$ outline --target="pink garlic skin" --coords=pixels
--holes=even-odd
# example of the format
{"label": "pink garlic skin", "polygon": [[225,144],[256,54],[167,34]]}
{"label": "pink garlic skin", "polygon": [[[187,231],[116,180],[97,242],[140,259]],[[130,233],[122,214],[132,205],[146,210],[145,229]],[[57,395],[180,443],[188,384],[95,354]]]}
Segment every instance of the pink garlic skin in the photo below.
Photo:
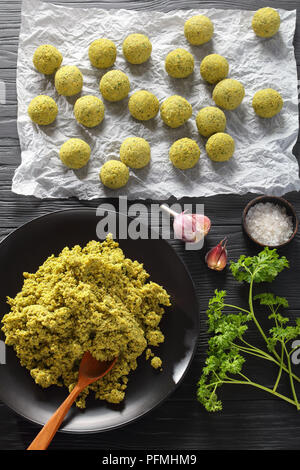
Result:
{"label": "pink garlic skin", "polygon": [[211,223],[210,219],[202,214],[188,214],[183,212],[175,216],[173,225],[175,237],[189,243],[197,242],[206,236],[209,231],[211,227]]}
{"label": "pink garlic skin", "polygon": [[206,262],[209,268],[214,270],[221,271],[226,267],[227,261],[227,250],[226,248],[227,240],[226,238],[222,240],[221,240],[218,245],[214,247],[206,254],[205,259]]}

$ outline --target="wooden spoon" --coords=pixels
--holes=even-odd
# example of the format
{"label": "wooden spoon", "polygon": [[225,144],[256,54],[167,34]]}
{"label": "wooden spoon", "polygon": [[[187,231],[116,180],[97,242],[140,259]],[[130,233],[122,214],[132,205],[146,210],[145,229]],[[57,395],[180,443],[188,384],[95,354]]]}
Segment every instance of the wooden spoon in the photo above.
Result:
{"label": "wooden spoon", "polygon": [[84,354],[80,363],[78,381],[74,388],[66,399],[48,421],[44,426],[30,445],[27,450],[43,450],[47,449],[67,413],[78,396],[87,386],[103,377],[105,375],[114,367],[117,357],[111,361],[97,361],[87,350]]}

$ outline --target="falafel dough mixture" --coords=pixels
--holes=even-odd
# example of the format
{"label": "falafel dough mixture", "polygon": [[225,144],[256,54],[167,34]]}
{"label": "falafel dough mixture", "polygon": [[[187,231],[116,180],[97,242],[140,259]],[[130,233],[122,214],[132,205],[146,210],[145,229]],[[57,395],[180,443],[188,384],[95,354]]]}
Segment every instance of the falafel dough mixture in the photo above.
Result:
{"label": "falafel dough mixture", "polygon": [[101,168],[99,176],[101,181],[103,185],[111,189],[118,189],[126,185],[129,179],[129,170],[127,166],[122,162],[118,160],[109,160],[105,162]]}
{"label": "falafel dough mixture", "polygon": [[[43,263],[35,273],[24,273],[24,283],[21,291],[13,298],[7,298],[11,308],[10,312],[4,316],[2,329],[6,336],[6,344],[13,347],[22,365],[27,368],[37,384],[45,388],[52,385],[65,386],[71,391],[77,381],[80,361],[85,351],[89,351],[98,361],[109,361],[118,356],[116,364],[111,371],[99,381],[87,387],[77,399],[76,405],[84,409],[86,398],[90,391],[94,392],[96,398],[112,403],[120,403],[124,398],[130,371],[137,368],[137,359],[148,346],[157,346],[164,341],[164,336],[160,329],[159,324],[164,313],[164,307],[170,305],[169,296],[163,287],[149,280],[149,275],[140,263],[127,258],[117,243],[108,237],[104,242],[91,241],[83,248],[77,245],[72,248],[65,247],[58,256],[52,255]],[[158,366],[159,361],[155,360],[153,366]]]}
{"label": "falafel dough mixture", "polygon": [[83,85],[83,77],[80,71],[77,66],[67,65],[57,70],[55,77],[55,87],[57,91],[60,95],[67,96],[72,96],[79,93],[82,89]]}
{"label": "falafel dough mixture", "polygon": [[152,93],[148,91],[144,90],[139,90],[131,95],[128,104],[129,111],[132,116],[137,120],[146,121],[155,117],[159,110],[159,101],[156,96]]}
{"label": "falafel dough mixture", "polygon": [[122,143],[120,149],[120,160],[126,165],[131,168],[135,169],[139,169],[145,167],[150,161],[151,155],[151,151],[149,143],[144,138],[136,137],[127,137]]}
{"label": "falafel dough mixture", "polygon": [[165,69],[168,74],[169,75],[174,78],[185,78],[192,74],[194,70],[194,59],[193,55],[189,52],[182,48],[178,48],[170,52],[169,52],[165,60]]}
{"label": "falafel dough mixture", "polygon": [[105,109],[103,102],[97,97],[92,95],[86,95],[81,97],[75,102],[74,109],[74,114],[77,121],[81,124],[89,128],[94,127],[101,123],[104,117]]}
{"label": "falafel dough mixture", "polygon": [[112,66],[115,62],[117,54],[117,50],[114,42],[110,40],[105,38],[100,38],[102,39],[97,39],[90,44],[88,51],[89,58],[92,65],[97,68],[102,69],[108,68]]}
{"label": "falafel dough mixture", "polygon": [[189,138],[183,138],[174,142],[171,147],[169,153],[169,157],[174,166],[179,169],[184,170],[189,169],[195,166],[199,159],[200,155],[200,149],[197,143],[193,140]]}
{"label": "falafel dough mixture", "polygon": [[33,58],[33,63],[36,69],[41,73],[46,75],[50,75],[54,73],[60,66],[63,59],[63,57],[56,47],[48,44],[39,46],[35,51]]}
{"label": "falafel dough mixture", "polygon": [[132,64],[142,64],[148,60],[151,54],[152,50],[152,45],[148,37],[143,34],[135,33],[129,35],[124,41],[122,45],[123,53],[127,61]]}
{"label": "falafel dough mixture", "polygon": [[162,360],[159,357],[155,356],[151,359],[151,365],[154,369],[158,369],[161,368],[162,364]]}
{"label": "falafel dough mixture", "polygon": [[103,97],[107,100],[113,102],[119,101],[127,97],[130,90],[130,82],[128,76],[123,72],[119,70],[111,70],[103,75],[100,81],[99,89]]}
{"label": "falafel dough mixture", "polygon": [[32,121],[39,125],[48,125],[52,123],[56,119],[58,112],[58,108],[56,102],[52,98],[47,95],[39,95],[32,99],[28,107],[28,115]]}
{"label": "falafel dough mixture", "polygon": [[191,117],[192,113],[192,107],[190,103],[186,99],[179,95],[174,95],[164,100],[160,108],[160,113],[161,117],[165,124],[172,128],[176,128],[182,125]]}

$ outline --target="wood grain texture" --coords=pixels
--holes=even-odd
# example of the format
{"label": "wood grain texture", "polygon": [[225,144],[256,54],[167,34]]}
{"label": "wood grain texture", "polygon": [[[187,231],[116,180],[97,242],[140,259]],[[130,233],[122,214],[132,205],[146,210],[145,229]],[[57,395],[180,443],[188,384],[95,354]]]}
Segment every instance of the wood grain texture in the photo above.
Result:
{"label": "wood grain texture", "polygon": [[[245,204],[254,196],[249,194],[244,196],[225,195],[199,199],[183,198],[180,203],[204,203],[206,212],[212,220],[213,226],[207,239],[205,249],[200,252],[187,252],[179,241],[171,241],[174,248],[186,264],[192,276],[199,300],[201,327],[195,358],[183,382],[174,394],[158,408],[140,420],[122,429],[99,434],[85,435],[72,435],[58,433],[50,448],[59,449],[215,449],[298,449],[300,436],[299,414],[289,405],[268,396],[263,392],[245,387],[229,386],[222,391],[224,410],[218,414],[208,414],[196,401],[196,384],[204,361],[208,337],[206,332],[205,313],[208,301],[216,287],[227,289],[229,301],[243,304],[245,300],[245,288],[236,285],[228,271],[217,273],[206,269],[204,262],[204,252],[227,234],[229,241],[229,257],[234,260],[242,253],[254,254],[258,250],[246,238],[241,228],[241,214]],[[6,105],[0,105],[0,239],[16,228],[37,216],[57,210],[83,206],[96,207],[102,201],[81,202],[74,199],[66,200],[38,200],[32,197],[25,197],[11,194],[11,182],[14,171],[20,160],[20,152],[16,123],[17,103],[15,82],[21,5],[21,0],[0,0],[0,79],[6,83]],[[105,1],[76,1],[66,0],[53,2],[61,5],[110,8],[153,9],[167,11],[184,8],[241,8],[254,10],[267,5],[277,8],[296,9],[299,5],[299,0],[288,1],[282,0],[266,2],[255,0],[250,4],[248,0],[218,1],[202,1],[164,0],[115,2]],[[16,415],[0,402],[0,449],[24,449],[36,434],[39,428]],[[277,293],[288,297],[291,307],[290,316],[295,319],[300,313],[299,283],[300,275],[300,233],[292,244],[280,251],[291,260],[291,270],[281,274],[272,287]],[[247,367],[249,374],[269,386],[274,382],[274,369],[262,366],[252,359]],[[298,11],[298,24],[294,42],[298,71],[300,66],[300,32]],[[300,197],[298,193],[292,193],[285,196],[293,203],[300,215]],[[249,338],[261,343],[254,330],[249,332]],[[285,380],[280,388],[283,393],[288,391],[288,384]],[[300,145],[298,141],[294,151],[299,158]],[[108,201],[118,208],[118,199]],[[262,321],[267,328],[267,318]],[[159,225],[159,219],[153,223]],[[296,372],[300,373],[300,364]]]}

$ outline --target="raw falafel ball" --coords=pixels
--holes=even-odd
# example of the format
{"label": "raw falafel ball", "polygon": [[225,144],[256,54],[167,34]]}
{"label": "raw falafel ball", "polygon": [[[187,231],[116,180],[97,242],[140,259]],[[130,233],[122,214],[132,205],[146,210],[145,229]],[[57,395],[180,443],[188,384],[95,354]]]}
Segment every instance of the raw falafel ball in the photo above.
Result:
{"label": "raw falafel ball", "polygon": [[47,45],[42,45],[37,48],[34,53],[33,59],[33,63],[36,69],[41,73],[48,75],[52,74],[60,67],[63,57],[56,47],[46,44]]}
{"label": "raw falafel ball", "polygon": [[200,73],[203,79],[210,83],[210,84],[214,84],[226,78],[228,74],[229,69],[229,65],[227,60],[222,56],[218,54],[210,54],[205,57],[202,61],[200,65]]}
{"label": "raw falafel ball", "polygon": [[280,25],[280,16],[278,12],[272,8],[267,7],[257,10],[253,16],[252,21],[252,27],[256,35],[260,37],[267,38],[271,37],[277,33],[279,29]]}
{"label": "raw falafel ball", "polygon": [[119,70],[111,70],[103,75],[100,81],[100,91],[103,97],[107,100],[113,102],[119,101],[127,97],[130,90],[130,83],[129,79],[125,73]]}
{"label": "raw falafel ball", "polygon": [[67,96],[72,96],[78,94],[82,90],[83,82],[83,77],[80,71],[77,66],[66,65],[62,67],[56,72],[55,77],[55,87],[57,91],[60,95]]}
{"label": "raw falafel ball", "polygon": [[200,155],[200,149],[197,143],[193,140],[189,138],[183,138],[174,142],[171,147],[169,153],[169,157],[174,166],[179,169],[184,170],[189,169],[195,166],[199,159]]}
{"label": "raw falafel ball", "polygon": [[50,97],[46,95],[40,95],[32,99],[28,107],[28,114],[32,121],[39,125],[46,125],[51,124],[55,120],[58,113],[58,108],[56,102]]}
{"label": "raw falafel ball", "polygon": [[117,51],[116,47],[113,41],[105,38],[100,38],[102,39],[97,39],[90,44],[88,52],[89,58],[92,65],[97,68],[101,69],[105,69],[110,67],[114,64],[116,59]]}
{"label": "raw falafel ball", "polygon": [[235,145],[234,140],[228,133],[218,132],[220,133],[213,134],[208,140],[206,144],[206,150],[207,154],[211,160],[218,162],[226,161],[230,159],[234,153]]}
{"label": "raw falafel ball", "polygon": [[263,89],[256,92],[253,98],[252,103],[255,113],[259,116],[263,118],[270,118],[274,116],[280,112],[283,106],[283,100],[280,94],[276,90],[269,88]]}
{"label": "raw falafel ball", "polygon": [[176,128],[182,125],[191,117],[192,113],[192,107],[190,103],[186,99],[178,95],[174,95],[164,100],[160,108],[160,113],[161,117],[165,124],[172,128]]}
{"label": "raw falafel ball", "polygon": [[123,162],[116,160],[108,160],[101,168],[99,176],[102,183],[107,187],[111,189],[118,189],[126,185],[128,181],[129,177],[129,170],[127,166]]}
{"label": "raw falafel ball", "polygon": [[145,90],[141,90],[132,94],[129,100],[128,104],[129,110],[131,114],[134,118],[142,121],[146,121],[156,116],[159,110],[159,102],[156,96],[150,92]]}
{"label": "raw falafel ball", "polygon": [[214,30],[213,24],[209,18],[203,15],[197,15],[192,17],[185,22],[184,29],[184,34],[187,40],[193,45],[199,45],[203,44],[207,42],[212,38]]}
{"label": "raw falafel ball", "polygon": [[193,55],[189,52],[182,48],[177,48],[168,54],[165,60],[165,69],[168,74],[172,77],[177,78],[185,78],[192,74],[194,67],[194,59]]}
{"label": "raw falafel ball", "polygon": [[215,101],[216,105],[221,107],[227,110],[232,110],[238,107],[241,103],[245,95],[245,91],[244,87],[238,80],[232,79],[224,79],[218,83],[215,87],[213,91],[213,100]]}
{"label": "raw falafel ball", "polygon": [[149,143],[145,139],[137,137],[129,137],[122,142],[120,149],[120,158],[123,163],[129,167],[135,169],[139,169],[145,167],[149,163],[151,156],[151,151]]}
{"label": "raw falafel ball", "polygon": [[77,121],[81,124],[87,127],[94,127],[101,123],[104,117],[105,109],[103,102],[95,96],[91,95],[87,95],[82,97],[81,97],[75,102],[74,109],[74,114]]}
{"label": "raw falafel ball", "polygon": [[124,55],[127,61],[133,64],[142,64],[148,60],[151,54],[152,50],[152,45],[149,39],[146,35],[142,34],[130,34],[124,41],[122,46]]}
{"label": "raw falafel ball", "polygon": [[60,158],[63,164],[72,169],[79,169],[86,165],[90,159],[91,149],[87,143],[81,139],[77,138],[71,138],[64,143],[61,147],[59,153]]}
{"label": "raw falafel ball", "polygon": [[209,137],[214,134],[218,132],[223,132],[226,127],[226,117],[223,111],[216,107],[212,106],[208,106],[201,109],[198,113],[196,117],[196,123],[198,130],[201,135],[205,137]]}

